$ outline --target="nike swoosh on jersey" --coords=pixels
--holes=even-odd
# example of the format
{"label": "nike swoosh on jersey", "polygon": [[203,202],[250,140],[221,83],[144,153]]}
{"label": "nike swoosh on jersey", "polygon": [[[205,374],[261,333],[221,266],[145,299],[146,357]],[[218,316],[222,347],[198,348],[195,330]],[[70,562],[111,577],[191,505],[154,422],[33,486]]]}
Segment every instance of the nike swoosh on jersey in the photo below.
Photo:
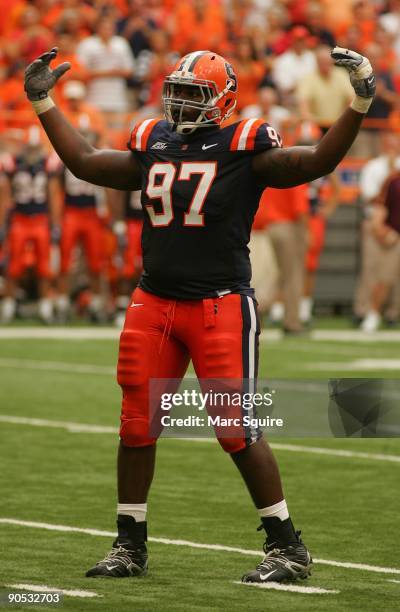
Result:
{"label": "nike swoosh on jersey", "polygon": [[131,306],[132,307],[142,306],[145,304],[139,303],[141,304],[136,303],[132,303]]}
{"label": "nike swoosh on jersey", "polygon": [[202,146],[202,150],[206,150],[210,148],[218,145],[218,143],[216,143],[214,144],[209,145],[203,144]]}

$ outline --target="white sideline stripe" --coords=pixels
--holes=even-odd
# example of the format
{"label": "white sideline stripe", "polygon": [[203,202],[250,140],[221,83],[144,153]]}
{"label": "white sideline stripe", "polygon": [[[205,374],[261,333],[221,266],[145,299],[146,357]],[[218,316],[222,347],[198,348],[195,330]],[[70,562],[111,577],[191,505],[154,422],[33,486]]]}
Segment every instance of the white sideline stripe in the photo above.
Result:
{"label": "white sideline stripe", "polygon": [[381,461],[387,461],[396,463],[400,462],[400,456],[396,455],[392,455],[357,451],[352,451],[341,449],[331,449],[318,447],[297,445],[293,444],[288,444],[272,443],[271,447],[278,450],[283,450],[297,452],[311,453],[342,457],[365,459],[369,459]]}
{"label": "white sideline stripe", "polygon": [[0,415],[0,422],[22,425],[27,425],[41,427],[46,427],[64,429],[73,433],[118,433],[118,428],[109,426],[103,426],[70,422],[48,420],[44,419],[19,417],[10,415]]}
{"label": "white sideline stripe", "polygon": [[396,584],[400,584],[400,580],[392,579],[387,579],[387,582],[396,583]]}
{"label": "white sideline stripe", "polygon": [[[0,524],[9,524],[48,530],[52,531],[81,533],[96,536],[111,537],[115,538],[115,532],[87,528],[83,528],[39,522],[28,521],[4,517],[0,519]],[[150,537],[149,541],[162,544],[180,546],[186,546],[192,548],[234,553],[250,556],[256,556],[260,557],[262,553],[258,551],[227,546],[216,544],[206,544],[183,540]],[[331,560],[318,559],[313,558],[314,563],[350,569],[354,569],[379,573],[394,574],[400,574],[400,569],[349,562],[342,562]]]}
{"label": "white sideline stripe", "polygon": [[105,366],[90,364],[82,364],[63,362],[20,359],[4,358],[0,358],[0,367],[21,368],[33,370],[55,371],[71,373],[86,374],[112,375],[116,374],[116,367]]}
{"label": "white sideline stripe", "polygon": [[338,594],[341,592],[338,590],[331,590],[318,587],[310,587],[276,583],[277,582],[257,583],[244,583],[240,581],[233,581],[233,584],[238,584],[244,586],[256,587],[257,588],[284,591],[294,592],[306,594]]}
{"label": "white sideline stripe", "polygon": [[[44,328],[40,327],[0,327],[0,340],[5,339],[51,339],[74,340],[118,340],[122,330],[112,327],[71,327],[65,326]],[[312,330],[309,335],[304,337],[305,340],[322,341],[369,343],[385,342],[390,343],[400,343],[400,331],[378,331],[373,334],[366,334],[358,330]],[[283,338],[283,333],[279,330],[265,329],[261,331],[260,341],[277,341]],[[291,346],[291,341],[288,340],[288,346]]]}
{"label": "white sideline stripe", "polygon": [[102,595],[98,595],[96,592],[83,590],[73,590],[61,589],[57,587],[50,587],[46,585],[28,584],[21,584],[6,584],[5,587],[14,589],[27,590],[35,592],[58,592],[71,597],[88,598],[98,597],[102,597]]}
{"label": "white sideline stripe", "polygon": [[51,339],[74,340],[84,340],[88,339],[95,340],[103,340],[105,339],[118,340],[122,330],[115,328],[95,328],[87,327],[77,328],[65,326],[61,327],[49,327],[45,328],[37,327],[5,328],[0,328],[0,339]]}
{"label": "white sideline stripe", "polygon": [[400,359],[374,358],[376,359],[358,359],[347,362],[325,362],[311,363],[300,366],[301,369],[314,370],[326,370],[345,371],[364,370],[368,371],[385,370],[397,371],[400,370]]}
{"label": "white sideline stripe", "polygon": [[[21,425],[26,425],[64,429],[73,433],[96,433],[117,434],[120,429],[110,426],[104,426],[81,423],[49,420],[37,418],[20,417],[11,415],[0,415],[0,422]],[[271,443],[272,449],[294,452],[308,453],[350,458],[365,459],[400,463],[400,455],[394,455],[335,449],[280,443]],[[167,438],[176,440],[189,442],[212,443],[217,441],[213,438]]]}

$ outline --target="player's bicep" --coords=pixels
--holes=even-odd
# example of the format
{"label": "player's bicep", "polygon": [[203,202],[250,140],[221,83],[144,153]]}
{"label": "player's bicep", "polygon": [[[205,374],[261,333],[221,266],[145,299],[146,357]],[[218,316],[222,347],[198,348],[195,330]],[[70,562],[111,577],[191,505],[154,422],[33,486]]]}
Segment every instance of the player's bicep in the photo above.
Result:
{"label": "player's bicep", "polygon": [[87,157],[84,180],[105,187],[122,190],[137,190],[141,188],[141,174],[139,165],[133,154],[129,151],[124,151],[101,149],[96,149]]}
{"label": "player's bicep", "polygon": [[268,150],[254,156],[253,163],[253,170],[259,181],[265,187],[269,186],[276,188],[288,188],[311,181],[320,176],[315,161],[315,147],[311,146],[297,146],[293,147],[279,149],[277,148]]}

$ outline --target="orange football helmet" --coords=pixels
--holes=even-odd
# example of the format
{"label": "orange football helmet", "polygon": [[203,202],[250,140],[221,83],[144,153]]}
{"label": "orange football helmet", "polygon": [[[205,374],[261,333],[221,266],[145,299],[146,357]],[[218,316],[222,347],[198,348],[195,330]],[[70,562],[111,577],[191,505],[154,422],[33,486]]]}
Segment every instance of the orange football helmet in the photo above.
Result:
{"label": "orange football helmet", "polygon": [[[186,55],[177,62],[171,74],[166,77],[164,83],[163,97],[164,110],[167,121],[172,124],[179,133],[188,134],[194,132],[197,128],[219,125],[232,114],[236,105],[237,87],[237,79],[232,66],[221,56],[210,51],[196,51]],[[188,92],[193,94],[188,96]]]}

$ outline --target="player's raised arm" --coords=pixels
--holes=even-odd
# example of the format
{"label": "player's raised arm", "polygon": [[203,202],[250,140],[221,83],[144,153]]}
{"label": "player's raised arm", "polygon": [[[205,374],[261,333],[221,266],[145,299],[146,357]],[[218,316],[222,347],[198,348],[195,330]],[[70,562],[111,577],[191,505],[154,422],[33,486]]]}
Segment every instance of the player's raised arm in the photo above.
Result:
{"label": "player's raised arm", "polygon": [[357,53],[340,47],[335,47],[331,55],[336,64],[344,67],[350,72],[350,80],[355,92],[355,97],[350,106],[331,127],[318,144],[314,146],[299,146],[280,149],[272,149],[254,157],[253,167],[255,172],[265,186],[280,188],[292,187],[326,175],[332,172],[345,155],[358,134],[362,121],[372,102],[375,92],[375,79],[372,67],[368,59]]}
{"label": "player's raised arm", "polygon": [[125,190],[140,188],[140,169],[133,156],[129,151],[105,150],[96,149],[86,141],[57,108],[48,94],[58,80],[70,67],[70,63],[64,63],[52,70],[49,63],[57,56],[57,48],[53,48],[50,52],[45,53],[29,65],[25,72],[25,90],[52,144],[58,155],[75,176],[88,182],[102,186]]}

